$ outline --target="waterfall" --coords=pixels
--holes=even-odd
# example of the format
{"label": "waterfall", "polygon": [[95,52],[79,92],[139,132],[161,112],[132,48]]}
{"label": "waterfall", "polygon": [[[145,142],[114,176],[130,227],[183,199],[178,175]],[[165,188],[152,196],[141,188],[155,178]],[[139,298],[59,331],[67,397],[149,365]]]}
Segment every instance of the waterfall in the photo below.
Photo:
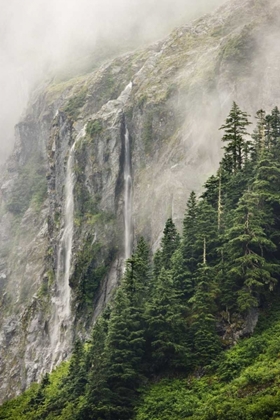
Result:
{"label": "waterfall", "polygon": [[132,250],[132,244],[133,240],[132,235],[132,187],[131,164],[131,158],[130,145],[129,132],[127,127],[125,124],[125,149],[124,172],[124,210],[125,232],[125,260],[131,256]]}
{"label": "waterfall", "polygon": [[[124,223],[125,227],[124,238],[124,260],[127,260],[131,256],[132,252],[133,236],[132,213],[132,187],[131,164],[130,137],[127,125],[125,124],[125,132],[124,155],[124,218]],[[133,84],[131,81],[125,88],[120,95],[118,99],[124,106],[129,98],[132,88]]]}
{"label": "waterfall", "polygon": [[65,192],[65,202],[63,215],[64,217],[64,229],[59,243],[57,261],[56,284],[56,296],[53,300],[53,309],[51,321],[52,330],[50,336],[51,348],[52,368],[66,356],[72,341],[71,318],[71,289],[69,285],[72,251],[74,220],[74,175],[73,168],[75,148],[77,141],[85,136],[85,126],[77,136],[70,150],[66,169]]}

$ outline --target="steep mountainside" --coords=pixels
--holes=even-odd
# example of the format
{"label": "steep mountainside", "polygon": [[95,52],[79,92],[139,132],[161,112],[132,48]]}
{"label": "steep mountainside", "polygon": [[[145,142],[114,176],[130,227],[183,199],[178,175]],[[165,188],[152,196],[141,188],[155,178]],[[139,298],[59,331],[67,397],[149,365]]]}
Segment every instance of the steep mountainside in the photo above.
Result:
{"label": "steep mountainside", "polygon": [[[1,178],[0,231],[0,349],[0,395],[3,400],[18,393],[70,354],[74,337],[86,337],[94,320],[109,299],[122,274],[125,244],[142,234],[156,249],[166,219],[170,216],[177,222],[182,221],[186,198],[191,190],[200,188],[201,183],[216,167],[221,156],[219,136],[216,131],[229,109],[233,99],[252,114],[256,111],[256,106],[268,109],[279,103],[280,81],[280,48],[275,40],[279,31],[279,5],[271,0],[231,0],[214,13],[175,31],[166,39],[146,49],[121,56],[90,74],[58,84],[49,84],[35,92],[25,117],[16,127],[16,146]],[[132,182],[124,178],[126,163],[130,168]],[[128,223],[129,210],[132,204],[132,223]]]}

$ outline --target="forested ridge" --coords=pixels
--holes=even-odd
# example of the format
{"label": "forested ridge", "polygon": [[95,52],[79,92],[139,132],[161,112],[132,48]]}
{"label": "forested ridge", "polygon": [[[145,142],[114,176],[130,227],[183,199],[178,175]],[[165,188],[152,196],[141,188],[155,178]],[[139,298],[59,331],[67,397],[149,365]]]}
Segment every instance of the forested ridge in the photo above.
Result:
{"label": "forested ridge", "polygon": [[[277,107],[268,114],[262,110],[257,112],[256,128],[250,136],[250,117],[234,103],[229,115],[221,128],[222,144],[224,155],[217,172],[206,181],[203,194],[198,198],[193,191],[188,199],[181,236],[171,217],[166,222],[160,248],[152,258],[150,249],[143,238],[139,238],[135,251],[126,264],[125,274],[112,302],[95,324],[89,343],[76,342],[71,359],[15,400],[5,403],[0,409],[0,419],[92,419],[96,420],[149,419],[263,419],[280,418],[280,393],[278,389],[280,368],[280,309],[279,302],[280,252],[280,113]],[[260,317],[253,335],[248,325],[256,322]]]}

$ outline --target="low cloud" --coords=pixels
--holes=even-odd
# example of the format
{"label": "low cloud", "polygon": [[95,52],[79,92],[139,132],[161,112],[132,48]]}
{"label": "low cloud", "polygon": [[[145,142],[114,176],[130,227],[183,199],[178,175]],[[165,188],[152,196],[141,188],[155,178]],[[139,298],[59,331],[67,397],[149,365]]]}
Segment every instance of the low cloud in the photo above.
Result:
{"label": "low cloud", "polygon": [[111,53],[133,48],[148,43],[164,36],[177,25],[185,23],[223,3],[223,0],[164,0],[85,0],[10,0],[1,6],[0,27],[0,89],[1,95],[0,130],[0,162],[3,162],[13,145],[13,127],[18,121],[26,105],[29,93],[37,82],[65,69],[70,73],[76,71],[81,71],[88,62],[93,63],[95,55],[102,58]]}

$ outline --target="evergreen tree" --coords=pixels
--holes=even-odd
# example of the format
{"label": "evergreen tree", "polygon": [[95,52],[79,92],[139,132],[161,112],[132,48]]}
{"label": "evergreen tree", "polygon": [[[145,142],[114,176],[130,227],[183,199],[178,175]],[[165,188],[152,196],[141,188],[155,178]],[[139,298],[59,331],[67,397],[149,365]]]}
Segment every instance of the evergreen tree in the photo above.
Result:
{"label": "evergreen tree", "polygon": [[45,389],[50,383],[49,375],[50,374],[46,373],[43,378],[39,387],[36,393],[31,399],[28,404],[32,407],[37,407],[44,404],[45,402]]}
{"label": "evergreen tree", "polygon": [[229,173],[225,170],[224,165],[222,160],[221,164],[220,169],[222,173],[221,181],[222,187],[222,193],[223,215],[223,227],[227,226],[228,220],[232,216],[227,217],[230,213],[237,205],[239,200],[248,187],[253,181],[254,172],[254,168],[255,164],[250,159],[244,166],[242,170],[235,173]]}
{"label": "evergreen tree", "polygon": [[213,175],[208,179],[204,185],[205,192],[204,190],[204,192],[201,196],[202,199],[206,200],[208,204],[212,206],[213,208],[217,208],[218,206],[218,201],[219,181],[219,176],[215,176]]}
{"label": "evergreen tree", "polygon": [[266,142],[265,143],[266,127],[266,115],[265,111],[261,109],[257,112],[256,116],[257,122],[257,126],[252,136],[253,141],[252,144],[251,153],[252,163],[256,163],[261,156],[265,148]]}
{"label": "evergreen tree", "polygon": [[192,323],[191,328],[193,339],[194,362],[196,366],[201,366],[206,364],[216,357],[217,353],[221,350],[221,344],[217,334],[216,323],[216,318],[217,308],[216,301],[218,296],[219,290],[215,277],[215,273],[213,269],[204,264],[201,264],[197,271],[195,292],[194,295],[189,302],[191,305],[191,314]]}
{"label": "evergreen tree", "polygon": [[144,328],[144,305],[150,280],[149,249],[143,238],[140,238],[135,254],[127,260],[126,269],[122,283],[117,292],[114,300],[109,320],[102,320],[95,325],[89,357],[91,364],[91,368],[87,390],[87,401],[80,413],[79,420],[86,419],[131,419],[133,408],[143,376],[143,357],[145,349]]}
{"label": "evergreen tree", "polygon": [[110,419],[112,408],[112,394],[107,382],[108,382],[108,355],[106,351],[105,344],[107,335],[108,323],[108,319],[105,318],[109,315],[107,310],[97,321],[94,327],[92,336],[91,345],[89,349],[87,358],[89,371],[88,374],[88,382],[85,395],[86,396],[85,403],[81,409],[79,414],[76,420],[81,420]]}
{"label": "evergreen tree", "polygon": [[274,148],[278,146],[279,149],[280,141],[280,112],[277,106],[272,110],[271,115],[270,123],[271,131],[271,146]]}
{"label": "evergreen tree", "polygon": [[247,126],[251,124],[248,120],[249,115],[245,112],[241,111],[237,104],[233,101],[233,105],[224,125],[219,128],[225,131],[222,141],[228,144],[224,147],[226,158],[224,162],[226,167],[235,173],[243,168],[245,158],[248,152],[248,146],[247,142],[245,138],[248,134],[246,130]]}
{"label": "evergreen tree", "polygon": [[[98,399],[95,403],[95,413],[98,409],[100,418],[120,419],[130,419],[132,415],[133,409],[138,393],[138,389],[142,382],[144,369],[143,362],[143,358],[145,350],[144,323],[144,306],[151,277],[150,272],[149,251],[148,247],[143,238],[141,238],[136,249],[135,253],[131,258],[127,260],[126,269],[122,283],[117,292],[114,301],[108,324],[108,332],[106,333],[104,346],[103,357],[105,364],[101,372],[99,388],[101,388],[103,394]],[[95,392],[95,401],[98,396],[98,388],[93,376],[93,381]],[[101,373],[106,372],[105,378]]]}
{"label": "evergreen tree", "polygon": [[146,313],[148,328],[149,339],[151,340],[151,353],[152,372],[157,373],[174,369],[187,369],[190,365],[190,351],[188,337],[187,326],[183,316],[186,309],[180,303],[179,297],[173,282],[171,272],[162,268],[159,276],[156,282],[153,295],[147,305]]}
{"label": "evergreen tree", "polygon": [[161,241],[162,257],[162,267],[168,270],[169,269],[171,268],[171,260],[172,256],[178,247],[179,247],[180,239],[178,232],[172,218],[169,218],[166,223],[163,233],[163,237]]}
{"label": "evergreen tree", "polygon": [[181,299],[182,303],[185,303],[188,298],[192,295],[193,291],[193,284],[192,275],[185,263],[183,252],[183,248],[181,245],[175,252],[172,257],[172,275],[174,286],[178,293],[178,295]]}
{"label": "evergreen tree", "polygon": [[256,170],[256,175],[253,184],[253,190],[258,194],[260,201],[259,205],[263,208],[263,225],[269,237],[275,244],[280,252],[280,164],[278,160],[271,151],[266,150],[259,161]]}
{"label": "evergreen tree", "polygon": [[195,244],[196,244],[197,225],[198,215],[198,205],[196,195],[194,192],[191,192],[189,199],[187,202],[187,207],[185,215],[183,222],[183,228],[182,249],[184,261],[184,268],[192,274],[195,272],[198,261]]}
{"label": "evergreen tree", "polygon": [[195,251],[198,258],[198,263],[208,264],[213,264],[216,257],[216,250],[218,238],[217,209],[215,209],[205,201],[201,201],[198,206],[197,221],[197,225],[195,247]]}
{"label": "evergreen tree", "polygon": [[272,117],[269,113],[265,118],[265,146],[267,150],[269,150],[271,149],[271,145],[272,129],[271,125]]}
{"label": "evergreen tree", "polygon": [[162,268],[170,270],[172,265],[171,260],[172,256],[180,244],[180,237],[172,218],[169,218],[166,223],[161,241],[160,249],[156,253],[154,259],[154,275],[155,279],[159,275]]}
{"label": "evergreen tree", "polygon": [[224,298],[229,295],[233,296],[237,291],[237,302],[239,310],[243,312],[253,307],[258,306],[260,294],[264,292],[265,286],[273,290],[276,280],[274,276],[277,266],[264,258],[264,252],[274,252],[276,248],[272,241],[268,237],[263,227],[262,227],[264,215],[259,206],[259,198],[254,192],[246,192],[242,198],[234,214],[232,222],[232,226],[228,231],[226,235],[228,241],[226,247],[229,264],[227,290],[224,290]]}
{"label": "evergreen tree", "polygon": [[65,382],[65,385],[68,391],[71,396],[71,399],[75,399],[84,393],[87,382],[86,357],[84,346],[80,340],[76,340],[73,351],[69,366],[69,370],[68,375]]}
{"label": "evergreen tree", "polygon": [[106,341],[106,348],[108,360],[108,385],[111,392],[111,404],[112,402],[111,414],[112,418],[131,419],[134,404],[138,394],[138,390],[142,381],[142,361],[145,349],[144,330],[142,315],[142,309],[132,306],[125,287],[120,287],[115,298],[108,329],[108,335]]}
{"label": "evergreen tree", "polygon": [[153,259],[153,278],[156,279],[157,279],[160,273],[162,266],[162,251],[163,250],[159,249],[155,252]]}
{"label": "evergreen tree", "polygon": [[226,187],[229,177],[227,172],[223,168],[221,164],[216,176],[212,176],[208,179],[204,185],[205,190],[201,197],[204,200],[215,209],[217,210],[217,228],[220,233],[223,223],[222,216],[224,204],[224,196],[226,193]]}
{"label": "evergreen tree", "polygon": [[131,300],[131,302],[136,301],[135,304],[138,306],[143,306],[150,286],[151,278],[151,272],[150,255],[149,248],[143,237],[141,237],[138,242],[136,250],[132,257],[127,261],[126,270],[124,281],[125,286]]}

